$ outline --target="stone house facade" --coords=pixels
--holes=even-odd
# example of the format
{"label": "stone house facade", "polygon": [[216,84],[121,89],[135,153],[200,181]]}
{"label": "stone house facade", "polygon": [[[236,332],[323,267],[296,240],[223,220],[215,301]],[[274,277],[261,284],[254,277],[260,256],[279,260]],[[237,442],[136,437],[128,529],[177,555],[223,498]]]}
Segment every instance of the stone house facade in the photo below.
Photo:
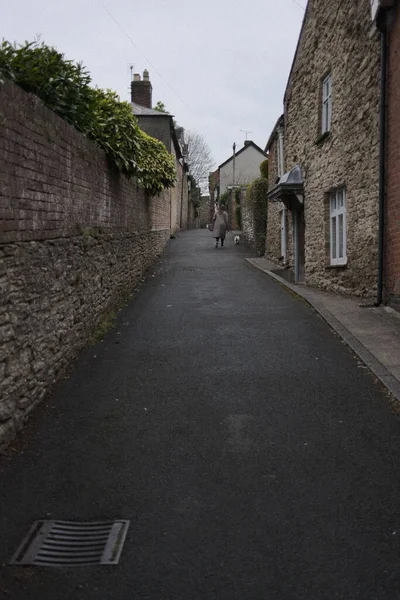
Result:
{"label": "stone house facade", "polygon": [[[286,263],[292,269],[294,280],[339,293],[372,298],[376,292],[378,261],[379,112],[380,100],[380,49],[379,36],[371,20],[370,0],[309,0],[284,98],[284,114],[280,128],[284,133],[284,156],[280,157],[280,167],[286,174],[275,182],[271,170],[279,175],[278,165],[279,127],[269,142],[270,164],[269,221],[266,254],[277,262],[283,261],[282,244],[278,242],[282,232],[282,212],[278,202],[282,202],[286,208],[287,237],[286,242]],[[279,233],[270,234],[274,223]]]}
{"label": "stone house facade", "polygon": [[[268,213],[266,239],[266,257],[274,262],[278,263],[280,267],[288,267],[293,264],[293,234],[292,219],[284,203],[279,201],[270,201],[268,208]],[[269,190],[273,189],[284,174],[284,116],[281,115],[276,124],[265,147],[265,152],[268,156],[269,186]]]}
{"label": "stone house facade", "polygon": [[176,185],[170,189],[170,209],[171,235],[174,236],[177,231],[190,227],[193,210],[190,204],[188,177],[189,167],[185,159],[186,155],[186,148],[183,128],[175,128],[172,115],[152,109],[152,88],[148,71],[144,70],[142,79],[140,74],[135,74],[131,86],[131,100],[132,110],[138,120],[140,128],[149,135],[161,141],[170,153],[174,155],[177,175]]}

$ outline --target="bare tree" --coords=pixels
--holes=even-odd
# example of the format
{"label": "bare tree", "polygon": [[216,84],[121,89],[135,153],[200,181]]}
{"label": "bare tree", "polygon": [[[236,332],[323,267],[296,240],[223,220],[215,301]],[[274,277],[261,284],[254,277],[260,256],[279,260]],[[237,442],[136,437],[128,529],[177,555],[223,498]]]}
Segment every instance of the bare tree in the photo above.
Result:
{"label": "bare tree", "polygon": [[185,131],[185,142],[187,145],[187,160],[190,172],[199,186],[207,187],[205,180],[208,182],[208,178],[209,172],[213,170],[214,164],[214,159],[210,149],[203,136],[197,132],[193,131]]}

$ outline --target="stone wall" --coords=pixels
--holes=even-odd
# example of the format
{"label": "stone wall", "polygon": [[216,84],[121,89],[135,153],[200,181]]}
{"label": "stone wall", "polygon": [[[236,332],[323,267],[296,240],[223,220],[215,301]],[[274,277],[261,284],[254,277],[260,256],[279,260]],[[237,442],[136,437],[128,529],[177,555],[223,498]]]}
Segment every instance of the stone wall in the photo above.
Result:
{"label": "stone wall", "polygon": [[210,197],[205,195],[201,196],[200,200],[199,213],[199,222],[200,228],[205,228],[207,224],[211,223],[210,222],[209,220],[210,212]]}
{"label": "stone wall", "polygon": [[133,180],[128,180],[110,167],[104,153],[93,144],[41,104],[39,100],[7,82],[0,89],[0,408],[0,446],[12,439],[34,406],[43,398],[71,360],[87,342],[89,335],[99,322],[134,286],[163,250],[170,235],[170,192],[149,199]]}
{"label": "stone wall", "polygon": [[[265,254],[268,259],[278,264],[280,262],[281,254],[281,203],[269,200],[268,205],[267,234],[266,235],[266,250]],[[269,150],[268,158],[269,178],[269,188],[274,187],[279,176],[277,154],[278,147],[277,135]]]}
{"label": "stone wall", "polygon": [[389,35],[388,93],[387,103],[388,107],[387,118],[388,129],[387,134],[387,189],[385,223],[385,245],[386,249],[385,258],[384,281],[385,300],[398,310],[400,310],[400,115],[399,111],[400,101],[400,7],[397,3],[393,10],[393,20]]}
{"label": "stone wall", "polygon": [[246,200],[246,194],[247,188],[241,188],[241,206],[242,212],[241,216],[242,220],[242,231],[244,240],[246,244],[255,250],[255,231],[254,214],[253,207]]}
{"label": "stone wall", "polygon": [[177,182],[175,187],[172,191],[175,197],[176,211],[175,217],[177,221],[171,221],[175,227],[175,231],[182,229],[186,229],[190,226],[189,219],[188,196],[189,195],[188,188],[188,180],[184,169],[177,159],[176,163],[177,175]]}
{"label": "stone wall", "polygon": [[[309,0],[304,25],[285,96],[285,136],[286,172],[299,163],[303,168],[305,184],[305,276],[307,284],[338,292],[373,298],[376,292],[377,270],[378,206],[380,50],[379,36],[371,21],[369,0]],[[327,193],[340,186],[345,186],[347,199],[347,266],[331,267],[329,257],[329,213],[327,209]],[[329,71],[332,76],[332,121],[330,134],[321,139],[322,79]]]}

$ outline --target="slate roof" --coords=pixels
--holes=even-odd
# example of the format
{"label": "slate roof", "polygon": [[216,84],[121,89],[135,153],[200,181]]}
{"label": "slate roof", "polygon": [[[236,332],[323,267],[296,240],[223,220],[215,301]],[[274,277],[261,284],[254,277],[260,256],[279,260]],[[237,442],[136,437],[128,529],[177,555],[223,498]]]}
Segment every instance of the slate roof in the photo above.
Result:
{"label": "slate roof", "polygon": [[172,115],[159,111],[142,106],[133,102],[131,102],[132,110],[135,116],[167,116],[172,118]]}
{"label": "slate roof", "polygon": [[281,115],[278,119],[275,125],[267,142],[265,149],[265,153],[270,150],[270,148],[274,140],[278,128],[282,126],[284,122],[284,115]]}

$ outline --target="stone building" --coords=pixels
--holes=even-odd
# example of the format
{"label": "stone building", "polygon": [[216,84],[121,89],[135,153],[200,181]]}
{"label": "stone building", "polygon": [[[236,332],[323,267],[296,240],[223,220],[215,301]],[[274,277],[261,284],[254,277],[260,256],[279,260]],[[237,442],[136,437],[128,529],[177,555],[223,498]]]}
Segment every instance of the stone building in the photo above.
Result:
{"label": "stone building", "polygon": [[176,185],[170,189],[170,209],[171,235],[175,235],[177,231],[191,226],[192,211],[189,194],[188,177],[189,168],[185,160],[187,148],[184,139],[184,128],[175,128],[173,116],[167,113],[152,109],[152,87],[147,70],[144,70],[142,79],[140,74],[135,74],[131,86],[131,100],[132,110],[138,120],[140,128],[149,135],[163,142],[169,152],[174,155],[177,175]]}
{"label": "stone building", "polygon": [[[279,264],[280,267],[288,267],[293,264],[293,232],[291,215],[283,202],[277,201],[271,201],[268,208],[266,257]],[[284,174],[284,116],[281,115],[276,124],[265,147],[265,152],[268,156],[269,186],[270,189],[274,188],[279,180]],[[293,279],[290,275],[288,279]]]}
{"label": "stone building", "polygon": [[[369,0],[309,0],[284,98],[284,113],[267,145],[271,156],[270,163],[269,221],[266,254],[277,262],[285,262],[292,270],[294,280],[340,293],[372,298],[376,294],[378,263],[379,113],[380,99],[380,48],[379,35],[371,20],[371,4]],[[275,234],[270,233],[275,222]],[[275,168],[276,180],[271,172]]]}

